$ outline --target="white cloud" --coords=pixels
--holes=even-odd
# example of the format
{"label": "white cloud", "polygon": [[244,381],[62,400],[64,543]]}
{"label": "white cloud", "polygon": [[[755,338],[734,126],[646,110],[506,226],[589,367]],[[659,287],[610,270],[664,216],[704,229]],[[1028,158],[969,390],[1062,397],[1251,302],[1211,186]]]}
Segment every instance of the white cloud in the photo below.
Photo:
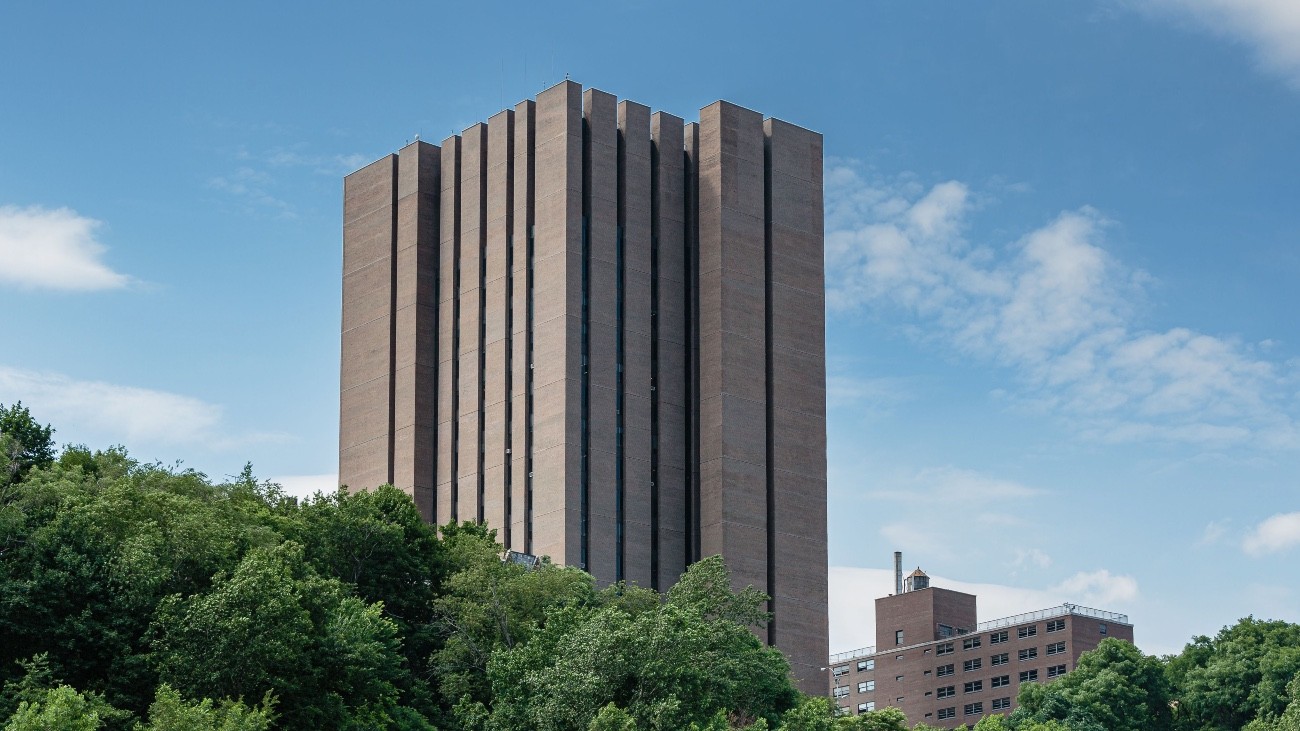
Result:
{"label": "white cloud", "polygon": [[1300,545],[1300,512],[1276,514],[1266,519],[1249,531],[1244,540],[1242,546],[1247,553],[1256,556],[1283,551]]}
{"label": "white cloud", "polygon": [[329,495],[333,493],[339,488],[338,473],[327,473],[325,474],[301,475],[290,475],[269,478],[269,481],[280,485],[286,494],[300,498],[309,498],[319,491]]}
{"label": "white cloud", "polygon": [[1045,569],[1050,567],[1052,563],[1050,555],[1038,548],[1033,548],[1025,549],[1017,549],[1015,558],[1012,562],[1013,567],[1018,568],[1026,568],[1031,567],[1041,569]]}
{"label": "white cloud", "polygon": [[1173,17],[1190,20],[1211,33],[1226,37],[1250,47],[1263,68],[1284,78],[1292,86],[1300,90],[1300,4],[1292,0],[1148,0],[1146,7],[1162,12]]}
{"label": "white cloud", "polygon": [[1137,582],[1133,577],[1124,575],[1114,575],[1104,568],[1090,572],[1078,572],[1049,591],[1081,597],[1082,601],[1107,605],[1131,601],[1137,598],[1138,590]]}
{"label": "white cloud", "polygon": [[827,378],[827,404],[830,409],[842,408],[851,406],[869,410],[887,410],[910,398],[910,389],[905,379],[888,377],[872,378],[864,378],[843,374],[830,374]]}
{"label": "white cloud", "polygon": [[1216,446],[1253,442],[1276,448],[1300,447],[1300,434],[1288,410],[1289,369],[1261,356],[1262,348],[1181,328],[1160,332],[1143,331],[1133,324],[1134,303],[1141,300],[1148,275],[1124,266],[1102,246],[1109,221],[1088,207],[1066,212],[1006,247],[973,244],[964,234],[977,203],[965,184],[951,180],[926,190],[907,177],[894,181],[870,180],[851,162],[833,161],[827,171],[827,278],[829,306],[841,312],[900,310],[930,339],[940,339],[959,354],[1015,369],[1025,387],[1011,399],[1028,407],[1073,417],[1082,434],[1100,441],[1166,440]]}
{"label": "white cloud", "polygon": [[0,403],[22,402],[43,422],[52,424],[60,435],[95,447],[121,443],[130,448],[143,444],[174,445],[203,445],[220,449],[229,449],[255,442],[281,440],[285,436],[276,434],[226,435],[222,429],[222,407],[192,397],[146,388],[74,379],[62,374],[19,369],[0,365]]}
{"label": "white cloud", "polygon": [[[1137,582],[1133,577],[1113,574],[1102,568],[1096,571],[1078,573],[1053,586],[1037,589],[986,583],[962,582],[931,574],[931,585],[977,595],[979,622],[1057,606],[1069,602],[1109,611],[1120,611],[1138,598]],[[854,567],[830,566],[829,573],[830,646],[833,653],[874,645],[874,599],[894,593],[894,579],[892,570]]]}
{"label": "white cloud", "polygon": [[100,221],[82,216],[69,208],[48,209],[37,206],[22,208],[14,206],[0,206],[0,282],[7,282],[24,288],[86,291],[122,288],[131,283],[130,277],[114,271],[101,260],[108,248],[96,238],[96,231],[103,225]]}
{"label": "white cloud", "polygon": [[950,506],[975,503],[983,504],[989,501],[1031,497],[1037,495],[1042,491],[1015,482],[982,474],[974,471],[950,467],[937,467],[923,469],[900,478],[880,480],[889,487],[868,493],[869,498],[920,502]]}
{"label": "white cloud", "polygon": [[1213,520],[1206,524],[1196,545],[1203,546],[1210,546],[1219,543],[1223,538],[1227,532],[1228,520]]}

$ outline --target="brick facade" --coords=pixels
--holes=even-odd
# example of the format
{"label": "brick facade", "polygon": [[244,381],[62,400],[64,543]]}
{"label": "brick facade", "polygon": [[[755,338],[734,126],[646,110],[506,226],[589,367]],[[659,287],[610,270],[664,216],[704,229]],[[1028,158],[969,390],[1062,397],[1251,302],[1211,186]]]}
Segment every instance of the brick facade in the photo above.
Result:
{"label": "brick facade", "polygon": [[[932,587],[876,599],[876,647],[831,656],[829,691],[840,707],[851,714],[897,706],[907,715],[910,724],[921,722],[942,727],[973,725],[983,715],[1013,711],[1022,682],[1047,682],[1074,669],[1081,654],[1095,648],[1107,636],[1134,642],[1133,628],[1125,615],[1068,605],[976,624],[976,596]],[[899,631],[903,633],[902,643],[896,642]]]}

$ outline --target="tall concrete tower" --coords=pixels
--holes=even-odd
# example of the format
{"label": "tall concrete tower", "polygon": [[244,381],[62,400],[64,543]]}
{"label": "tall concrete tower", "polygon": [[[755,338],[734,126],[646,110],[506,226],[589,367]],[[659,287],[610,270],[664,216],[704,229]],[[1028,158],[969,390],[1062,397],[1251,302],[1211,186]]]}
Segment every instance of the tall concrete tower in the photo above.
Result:
{"label": "tall concrete tower", "polygon": [[827,635],[826,479],[822,136],[720,100],[702,110],[696,124],[567,80],[436,145],[418,141],[345,178],[340,446],[340,482],[358,489],[390,482],[411,494],[427,520],[484,520],[509,548],[582,567],[605,583],[622,580],[666,590],[695,559],[722,553],[738,586],[752,585],[772,596],[769,640],[786,652],[805,691],[823,693]]}

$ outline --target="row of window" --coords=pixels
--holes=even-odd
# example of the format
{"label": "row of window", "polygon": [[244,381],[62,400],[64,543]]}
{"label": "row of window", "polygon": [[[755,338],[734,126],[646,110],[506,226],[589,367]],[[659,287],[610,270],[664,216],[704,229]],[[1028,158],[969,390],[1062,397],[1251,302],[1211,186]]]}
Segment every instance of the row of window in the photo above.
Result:
{"label": "row of window", "polygon": [[[963,707],[963,714],[967,716],[984,714],[983,702],[977,702],[968,704]],[[956,707],[942,708],[938,710],[938,716],[939,720],[945,720],[955,718],[956,714]],[[999,701],[1006,700],[1009,705],[1010,698],[1005,699],[998,699]],[[1004,708],[1009,706],[995,706],[995,708]]]}
{"label": "row of window", "polygon": [[[1026,661],[1036,659],[1038,655],[1038,647],[1018,649],[1018,661]],[[982,669],[982,657],[963,661],[963,672],[970,672]],[[1048,645],[1046,649],[1047,656],[1066,653],[1066,645],[1064,641]],[[1001,653],[990,656],[991,666],[1006,665],[1009,661],[1009,653]],[[955,664],[948,664],[936,667],[936,676],[941,677],[953,674],[955,670]]]}
{"label": "row of window", "polygon": [[[963,639],[962,645],[964,651],[980,648],[982,641],[980,636]],[[935,651],[935,655],[945,655],[954,652],[955,645],[952,641],[946,643],[942,643],[936,646]]]}
{"label": "row of window", "polygon": [[[995,689],[1011,686],[1010,675],[1002,675],[990,678],[990,687]],[[955,684],[936,688],[936,697],[941,698],[956,696]],[[963,693],[983,692],[983,680],[964,683],[963,688]],[[1057,677],[1065,672],[1063,665],[1048,668],[1048,677]],[[1027,671],[1021,674],[1022,681],[1037,680],[1036,671]]]}
{"label": "row of window", "polygon": [[[955,684],[936,688],[935,696],[940,699],[955,697],[956,691]],[[1011,682],[1009,674],[991,678],[990,685],[993,689],[1010,687]],[[991,710],[1005,710],[1010,708],[1011,700],[1009,696],[991,700]],[[983,692],[983,681],[972,681],[963,684],[963,694]],[[1022,683],[1038,681],[1038,669],[1019,672],[1019,681]],[[1066,666],[1062,664],[1048,667],[1047,675],[1050,679],[1066,674]],[[970,715],[983,712],[982,702],[973,702],[964,706],[964,715]],[[938,719],[943,720],[955,717],[955,706],[938,710]],[[874,710],[875,702],[859,703],[858,711]],[[836,688],[835,698],[847,696],[847,689]],[[904,699],[900,697],[895,700],[901,705]]]}

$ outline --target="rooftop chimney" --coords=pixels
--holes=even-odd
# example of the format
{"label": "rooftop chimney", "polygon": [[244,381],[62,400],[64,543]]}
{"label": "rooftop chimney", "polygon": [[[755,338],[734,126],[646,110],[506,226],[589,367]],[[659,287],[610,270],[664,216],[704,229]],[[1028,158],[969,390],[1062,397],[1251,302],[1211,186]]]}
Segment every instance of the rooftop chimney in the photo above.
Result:
{"label": "rooftop chimney", "polygon": [[895,594],[899,594],[903,593],[902,562],[902,551],[894,551],[895,583]]}

